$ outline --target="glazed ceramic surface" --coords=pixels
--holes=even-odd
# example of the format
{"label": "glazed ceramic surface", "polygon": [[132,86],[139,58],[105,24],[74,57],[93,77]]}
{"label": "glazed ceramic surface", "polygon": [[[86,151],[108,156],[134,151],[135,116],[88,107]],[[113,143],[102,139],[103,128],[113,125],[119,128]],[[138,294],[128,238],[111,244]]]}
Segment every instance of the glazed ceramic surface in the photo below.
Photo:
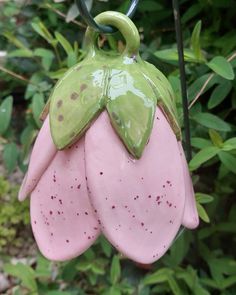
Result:
{"label": "glazed ceramic surface", "polygon": [[44,113],[46,118],[35,143],[31,156],[28,170],[19,193],[19,199],[23,200],[31,193],[31,222],[35,238],[42,253],[51,260],[65,260],[78,256],[91,246],[101,232],[122,254],[139,263],[151,263],[159,259],[169,248],[173,242],[181,225],[193,229],[199,224],[193,188],[182,146],[180,142],[181,134],[176,110],[174,93],[168,81],[162,73],[152,65],[142,61],[138,53],[139,45],[138,31],[130,19],[119,13],[107,12],[99,15],[96,19],[99,23],[111,25],[118,28],[126,40],[126,47],[122,55],[113,55],[96,48],[97,33],[88,27],[86,34],[87,55],[85,59],[68,71],[57,84],[51,96]]}
{"label": "glazed ceramic surface", "polygon": [[136,158],[140,158],[151,133],[154,117],[156,104],[161,104],[170,121],[172,127],[177,136],[180,137],[180,132],[174,100],[173,92],[169,83],[162,73],[153,66],[143,61],[138,54],[139,42],[139,36],[136,28],[128,18],[118,13],[113,12],[105,13],[99,15],[96,20],[101,23],[109,22],[120,30],[126,40],[126,48],[120,56],[109,55],[98,49],[95,42],[97,34],[89,28],[86,34],[87,47],[88,53],[86,58],[79,64],[67,72],[63,79],[58,82],[50,98],[51,103],[50,110],[50,122],[53,140],[58,149],[63,149],[78,140],[89,126],[93,119],[97,117],[102,110],[107,109],[112,125],[130,153]]}

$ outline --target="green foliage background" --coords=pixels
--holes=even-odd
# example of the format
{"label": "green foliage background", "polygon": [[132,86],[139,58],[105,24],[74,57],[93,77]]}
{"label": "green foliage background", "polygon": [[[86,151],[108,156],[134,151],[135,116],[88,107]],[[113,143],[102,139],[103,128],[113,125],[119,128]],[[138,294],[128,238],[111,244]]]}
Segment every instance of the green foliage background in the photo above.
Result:
{"label": "green foliage background", "polygon": [[[102,238],[83,255],[67,263],[51,263],[38,254],[36,259],[27,259],[28,263],[12,264],[12,256],[20,257],[23,244],[32,240],[29,226],[28,203],[18,203],[16,199],[17,185],[8,180],[9,175],[17,169],[26,170],[29,151],[40,127],[39,115],[56,80],[61,77],[66,70],[83,58],[82,42],[85,26],[75,8],[73,1],[33,0],[8,0],[0,4],[0,50],[7,51],[7,57],[0,60],[0,145],[2,149],[2,158],[7,171],[0,177],[0,249],[1,271],[10,276],[11,284],[6,294],[78,295],[87,294],[115,295],[126,294],[147,295],[151,294],[198,295],[218,294],[225,295],[236,295],[236,238],[236,205],[234,201],[236,185],[235,177],[236,171],[236,88],[235,77],[236,61],[236,30],[235,26],[236,4],[234,0],[200,0],[196,1],[180,0],[183,30],[190,116],[193,157],[189,165],[195,186],[197,205],[202,222],[197,230],[184,232],[162,259],[150,266],[138,265],[122,257]],[[157,0],[141,0],[134,20],[141,34],[141,56],[155,65],[166,74],[175,91],[180,118],[182,118],[181,95],[172,6],[171,1]],[[86,1],[92,5],[92,13],[95,15],[104,10],[113,10],[126,11],[129,1],[95,1]],[[108,43],[114,50],[114,42],[108,39]],[[14,255],[9,252],[10,247],[15,247]]]}

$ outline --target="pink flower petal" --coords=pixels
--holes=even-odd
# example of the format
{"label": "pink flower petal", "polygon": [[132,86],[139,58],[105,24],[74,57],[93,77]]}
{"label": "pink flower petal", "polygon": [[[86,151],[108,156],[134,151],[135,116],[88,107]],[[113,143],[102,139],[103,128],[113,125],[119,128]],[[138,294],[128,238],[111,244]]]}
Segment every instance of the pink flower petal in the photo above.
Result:
{"label": "pink flower petal", "polygon": [[199,218],[196,206],[195,196],[193,187],[192,182],[188,168],[188,167],[183,149],[182,145],[179,141],[179,148],[182,161],[184,177],[185,189],[185,206],[183,218],[182,223],[186,228],[193,229],[197,227],[199,223]]}
{"label": "pink flower petal", "polygon": [[41,176],[44,172],[54,157],[57,151],[51,137],[50,130],[49,121],[49,117],[47,117],[39,133],[33,148],[28,169],[28,171],[25,176],[18,195],[18,200],[22,201],[30,194],[37,184]]}
{"label": "pink flower petal", "polygon": [[88,179],[90,197],[98,216],[102,231],[108,239],[118,250],[131,259],[140,263],[152,263],[161,257],[172,243],[181,224],[185,202],[183,173],[177,140],[166,119],[162,112],[157,108],[151,137],[140,160],[133,160],[111,126],[107,113],[103,113],[88,130],[85,138],[86,172]]}
{"label": "pink flower petal", "polygon": [[84,139],[81,139],[80,141],[67,150],[62,151],[58,151],[48,168],[44,173],[31,195],[31,222],[34,235],[40,250],[46,257],[52,260],[65,260],[73,258],[84,252],[95,240],[100,232],[99,226],[90,203],[88,196],[85,176],[84,157]]}

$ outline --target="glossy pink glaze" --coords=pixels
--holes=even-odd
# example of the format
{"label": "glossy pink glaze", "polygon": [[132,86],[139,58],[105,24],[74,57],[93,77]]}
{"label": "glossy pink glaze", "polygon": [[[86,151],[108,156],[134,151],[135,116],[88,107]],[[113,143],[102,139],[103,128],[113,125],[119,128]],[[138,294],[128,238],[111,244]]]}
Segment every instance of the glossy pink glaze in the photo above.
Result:
{"label": "glossy pink glaze", "polygon": [[98,223],[88,197],[85,175],[84,158],[84,139],[80,139],[79,143],[75,144],[70,148],[63,151],[58,151],[56,155],[42,176],[31,195],[31,222],[34,235],[40,250],[47,259],[62,261],[73,258],[84,252],[95,240],[100,232]]}
{"label": "glossy pink glaze", "polygon": [[103,112],[87,132],[85,140],[86,170],[88,181],[90,197],[98,218],[103,233],[117,249],[132,260],[142,263],[151,263],[159,259],[168,249],[176,235],[182,222],[185,199],[183,171],[177,140],[165,117],[161,111],[157,108],[152,134],[141,159],[137,160],[132,159],[111,126],[107,113]]}
{"label": "glossy pink glaze", "polygon": [[194,191],[189,171],[188,166],[183,149],[182,145],[179,141],[179,148],[182,161],[183,171],[184,175],[185,193],[185,206],[183,218],[182,223],[186,228],[192,229],[196,228],[199,224],[199,218],[197,210]]}
{"label": "glossy pink glaze", "polygon": [[49,116],[45,120],[36,140],[32,151],[29,164],[28,171],[25,176],[18,195],[18,200],[22,201],[30,194],[37,184],[40,178],[56,154],[57,150],[51,138],[49,122]]}

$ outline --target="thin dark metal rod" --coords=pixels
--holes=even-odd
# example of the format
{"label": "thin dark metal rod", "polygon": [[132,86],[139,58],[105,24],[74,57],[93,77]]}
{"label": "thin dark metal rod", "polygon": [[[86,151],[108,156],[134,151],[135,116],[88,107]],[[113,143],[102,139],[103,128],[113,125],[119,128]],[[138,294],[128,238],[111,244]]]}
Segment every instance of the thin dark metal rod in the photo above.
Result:
{"label": "thin dark metal rod", "polygon": [[[95,30],[99,32],[106,33],[112,33],[117,32],[115,31],[117,30],[110,26],[98,24],[94,19],[90,13],[87,8],[84,0],[75,0],[75,2],[80,12],[81,16],[89,26],[90,26]],[[130,6],[126,15],[131,18],[134,14],[136,10],[139,0],[132,0]]]}
{"label": "thin dark metal rod", "polygon": [[190,128],[189,118],[188,103],[187,92],[186,79],[185,66],[184,57],[183,44],[183,40],[181,26],[180,16],[179,1],[177,0],[172,0],[173,5],[173,9],[175,24],[176,37],[178,50],[179,63],[180,75],[181,84],[182,100],[183,108],[184,124],[185,144],[186,157],[188,161],[190,161],[192,157],[191,147]]}

